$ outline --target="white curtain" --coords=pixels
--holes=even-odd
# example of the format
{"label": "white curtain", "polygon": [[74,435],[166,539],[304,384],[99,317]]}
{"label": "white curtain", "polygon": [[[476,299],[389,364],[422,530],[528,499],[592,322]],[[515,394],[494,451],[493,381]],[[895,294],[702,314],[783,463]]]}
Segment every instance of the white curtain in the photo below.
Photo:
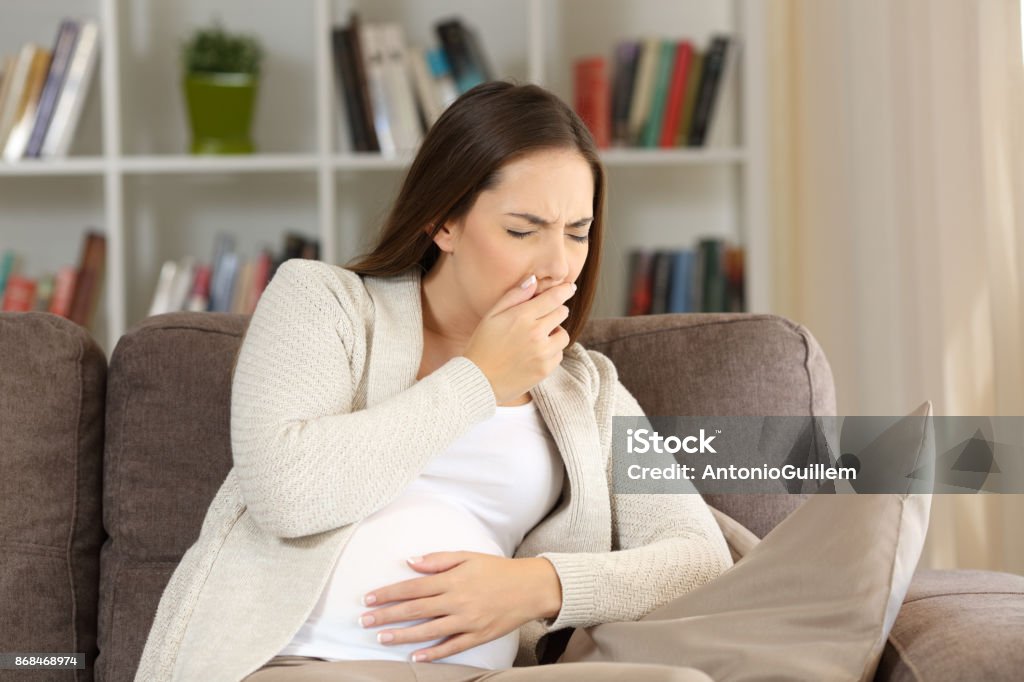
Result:
{"label": "white curtain", "polygon": [[[1021,49],[1020,0],[769,0],[773,216],[775,240],[775,311],[806,325],[822,344],[834,372],[840,415],[902,415],[930,399],[937,415],[1024,415],[1024,60]],[[1024,573],[1024,495],[936,495],[921,566],[936,568],[981,568]]]}

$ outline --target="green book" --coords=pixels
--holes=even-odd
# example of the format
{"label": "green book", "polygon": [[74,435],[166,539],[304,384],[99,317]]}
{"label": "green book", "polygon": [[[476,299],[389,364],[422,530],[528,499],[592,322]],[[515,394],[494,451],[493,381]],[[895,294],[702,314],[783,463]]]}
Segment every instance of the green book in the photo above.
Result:
{"label": "green book", "polygon": [[672,69],[676,51],[676,42],[672,40],[663,40],[660,45],[657,69],[655,75],[652,102],[645,128],[641,146],[649,148],[657,147],[660,136],[666,105],[667,95],[672,73]]}

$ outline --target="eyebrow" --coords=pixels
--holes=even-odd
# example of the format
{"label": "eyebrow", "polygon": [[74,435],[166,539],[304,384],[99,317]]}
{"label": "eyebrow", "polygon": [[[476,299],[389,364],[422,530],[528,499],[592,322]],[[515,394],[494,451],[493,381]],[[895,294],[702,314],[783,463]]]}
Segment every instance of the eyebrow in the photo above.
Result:
{"label": "eyebrow", "polygon": [[[522,218],[526,220],[532,224],[547,227],[553,225],[553,221],[547,221],[533,214],[527,213],[511,212],[505,214],[507,215]],[[568,225],[568,227],[584,227],[594,219],[591,217],[586,217],[578,220]]]}

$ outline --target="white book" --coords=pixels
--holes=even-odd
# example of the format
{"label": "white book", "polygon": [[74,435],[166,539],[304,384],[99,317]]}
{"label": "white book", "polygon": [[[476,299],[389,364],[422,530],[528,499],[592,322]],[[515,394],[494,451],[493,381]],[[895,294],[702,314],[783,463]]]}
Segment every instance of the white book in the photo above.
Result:
{"label": "white book", "polygon": [[[33,59],[38,46],[30,43],[23,46],[16,60],[9,76],[5,78],[4,88],[7,94],[3,102],[0,102],[0,143],[0,150],[4,149],[6,142],[13,127]],[[6,84],[9,77],[10,85]]]}
{"label": "white book", "polygon": [[194,257],[186,256],[178,262],[176,271],[170,287],[167,312],[183,311],[190,295],[195,272],[195,266]]}
{"label": "white book", "polygon": [[381,155],[390,157],[395,155],[396,147],[391,125],[392,116],[385,86],[384,57],[380,44],[378,25],[369,22],[361,24],[359,38],[365,69],[374,127],[380,149]]}
{"label": "white book", "polygon": [[397,22],[386,22],[379,25],[379,38],[384,56],[385,87],[388,91],[388,102],[393,105],[392,111],[393,135],[397,151],[412,151],[418,146],[422,133],[408,61],[403,30]]}
{"label": "white book", "polygon": [[432,126],[440,116],[444,108],[442,104],[438,88],[430,72],[424,48],[417,46],[411,46],[407,52],[416,93],[419,102],[424,112],[428,128]]}
{"label": "white book", "polygon": [[83,22],[69,67],[68,73],[43,144],[40,154],[42,158],[67,157],[76,130],[94,73],[99,49],[99,30],[97,22],[92,20]]}
{"label": "white book", "polygon": [[167,312],[169,308],[169,302],[171,289],[178,267],[177,263],[173,261],[165,261],[162,266],[157,285],[148,314],[150,316],[161,314]]}

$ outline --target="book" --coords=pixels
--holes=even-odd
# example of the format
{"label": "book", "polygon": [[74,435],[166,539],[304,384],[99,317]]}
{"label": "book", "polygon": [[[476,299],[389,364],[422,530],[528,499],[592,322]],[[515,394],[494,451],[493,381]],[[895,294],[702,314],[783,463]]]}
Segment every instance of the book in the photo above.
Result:
{"label": "book", "polygon": [[21,259],[13,249],[7,249],[0,257],[0,295],[1,297],[5,289],[7,280],[13,275],[20,273],[21,263]]}
{"label": "book", "polygon": [[170,287],[167,312],[174,312],[184,310],[189,298],[193,283],[196,267],[195,259],[190,256],[184,256],[177,264],[177,268]]}
{"label": "book", "polygon": [[459,93],[453,78],[450,66],[444,51],[440,46],[426,50],[427,62],[439,93],[442,109],[445,109],[458,98]]}
{"label": "book", "polygon": [[364,25],[358,12],[350,9],[349,18],[349,44],[350,58],[353,65],[357,87],[357,99],[361,106],[363,119],[363,127],[366,133],[366,141],[365,146],[367,151],[380,151],[380,145],[374,124],[374,118],[363,46]]}
{"label": "book", "polygon": [[366,79],[368,87],[370,109],[372,113],[372,122],[381,154],[386,157],[393,157],[396,153],[396,146],[391,123],[395,115],[392,110],[385,81],[384,54],[380,38],[379,25],[367,23],[362,26],[360,37],[362,52],[362,60],[365,66]]}
{"label": "book", "polygon": [[457,17],[439,21],[435,25],[435,31],[444,50],[459,94],[466,92],[473,87],[490,79],[489,67],[483,57],[478,40]]}
{"label": "book", "polygon": [[725,281],[722,266],[722,256],[724,248],[724,240],[717,238],[701,238],[698,243],[698,250],[701,272],[700,277],[702,292],[701,311],[706,312],[725,312]]}
{"label": "book", "polygon": [[48,307],[48,312],[65,317],[70,317],[71,305],[74,295],[74,290],[78,272],[74,266],[68,265],[58,269],[55,279],[52,295]]}
{"label": "book", "polygon": [[89,230],[83,240],[72,300],[68,317],[73,321],[87,328],[91,326],[96,307],[102,290],[105,270],[106,252],[106,238],[104,234],[95,230]]}
{"label": "book", "polygon": [[34,123],[39,100],[47,75],[51,59],[51,52],[46,49],[33,46],[33,51],[28,73],[16,110],[13,125],[7,138],[2,157],[7,161],[12,162],[22,158]]}
{"label": "book", "polygon": [[266,286],[269,281],[269,276],[272,263],[272,253],[267,249],[262,249],[255,259],[253,266],[253,280],[252,285],[249,291],[249,297],[245,305],[245,312],[250,313],[254,312],[259,299]]}
{"label": "book", "polygon": [[173,261],[165,261],[162,265],[147,316],[152,316],[167,313],[170,309],[170,294],[172,285],[177,273],[178,267],[177,263]]}
{"label": "book", "polygon": [[684,40],[677,43],[674,58],[673,70],[666,103],[666,109],[658,144],[661,148],[671,148],[677,146],[677,133],[682,115],[687,82],[691,75],[691,67],[693,52],[693,44]]}
{"label": "book", "polygon": [[409,65],[416,96],[421,125],[424,131],[428,130],[439,117],[446,107],[442,102],[438,85],[433,76],[428,60],[426,50],[418,46],[410,46],[408,50]]}
{"label": "book", "polygon": [[5,140],[3,120],[3,113],[5,109],[5,104],[8,100],[10,96],[10,92],[16,79],[15,72],[17,71],[18,59],[18,55],[4,55],[1,68],[3,74],[2,81],[0,81],[0,148],[2,148]]}
{"label": "book", "polygon": [[634,88],[631,99],[628,128],[628,144],[632,146],[641,146],[644,128],[650,113],[661,41],[656,38],[649,37],[641,42]]}
{"label": "book", "polygon": [[209,306],[210,285],[212,270],[212,266],[205,264],[198,264],[195,276],[187,304],[185,309],[189,311],[202,312],[207,311]]}
{"label": "book", "polygon": [[232,297],[229,309],[230,312],[236,314],[244,314],[247,306],[250,291],[252,287],[253,266],[251,260],[247,260],[239,265]]}
{"label": "book", "polygon": [[340,27],[332,30],[332,49],[337,87],[345,117],[351,149],[358,151],[373,151],[369,142],[364,114],[360,99],[361,91],[356,74],[351,48],[351,27]]}
{"label": "book", "polygon": [[668,312],[669,288],[672,260],[673,256],[670,250],[658,249],[653,253],[651,267],[651,303],[648,313],[653,314],[662,314]]}
{"label": "book", "polygon": [[30,71],[39,47],[31,43],[26,43],[21,49],[9,70],[9,75],[5,76],[3,88],[4,98],[0,103],[0,155],[4,149],[11,130],[23,112],[23,101]]}
{"label": "book", "polygon": [[630,144],[629,137],[629,123],[630,105],[637,67],[640,44],[636,41],[622,41],[616,44],[614,73],[613,77],[611,115],[612,119],[613,142],[614,146],[626,146]]}
{"label": "book", "polygon": [[703,65],[703,70],[698,88],[692,122],[689,134],[689,145],[694,146],[704,146],[705,136],[712,116],[723,69],[725,56],[729,40],[728,36],[718,35],[713,38]]}
{"label": "book", "polygon": [[235,276],[228,256],[235,250],[235,239],[233,235],[224,231],[216,233],[210,286],[209,311],[224,311],[226,306],[227,291],[230,287],[230,280]]}
{"label": "book", "polygon": [[48,312],[49,305],[54,292],[56,276],[52,273],[45,273],[36,279],[36,290],[35,303],[31,310],[41,312]]}
{"label": "book", "polygon": [[744,248],[737,246],[729,246],[725,251],[724,262],[725,278],[726,282],[725,291],[725,311],[730,312],[746,312],[745,291],[744,258]]}
{"label": "book", "polygon": [[701,74],[703,70],[704,58],[704,52],[695,48],[691,57],[690,74],[686,81],[682,114],[676,134],[676,146],[689,146],[689,133],[691,126]]}
{"label": "book", "polygon": [[416,107],[416,99],[413,84],[411,80],[406,49],[406,41],[402,27],[396,22],[385,22],[377,26],[380,47],[384,56],[383,69],[384,82],[390,107],[391,125],[396,151],[401,152],[413,151],[418,145],[423,133]]}
{"label": "book", "polygon": [[730,147],[736,144],[738,128],[737,114],[739,110],[738,103],[738,72],[742,49],[742,42],[733,35],[726,45],[721,77],[711,111],[709,124],[705,142],[705,146]]}
{"label": "book", "polygon": [[644,125],[642,137],[640,142],[641,146],[648,148],[658,147],[675,58],[676,42],[669,40],[663,40],[658,42],[655,74],[652,83],[652,88],[650,108]]}
{"label": "book", "polygon": [[639,249],[630,252],[629,279],[629,288],[626,315],[630,316],[647,314],[651,308],[652,298],[652,283],[651,270],[653,254],[650,250]]}
{"label": "book", "polygon": [[32,310],[35,302],[36,286],[36,281],[20,274],[13,274],[8,278],[6,287],[3,294],[2,304],[0,310],[22,312]]}
{"label": "book", "polygon": [[589,130],[598,148],[607,148],[611,146],[611,121],[609,85],[605,58],[600,56],[580,59],[574,63],[574,108]]}
{"label": "book", "polygon": [[72,140],[78,125],[95,71],[99,49],[99,28],[96,21],[89,20],[82,23],[65,80],[40,152],[40,157],[45,158],[66,157],[69,152]]}
{"label": "book", "polygon": [[79,26],[76,21],[65,19],[60,24],[52,53],[52,57],[47,77],[40,95],[34,123],[23,155],[28,158],[39,158],[46,132],[51,122],[57,101],[66,78],[73,53],[73,49],[79,33]]}
{"label": "book", "polygon": [[694,269],[695,251],[691,248],[683,248],[673,252],[669,283],[669,296],[665,312],[674,313],[683,313],[695,311],[693,298],[694,284]]}

